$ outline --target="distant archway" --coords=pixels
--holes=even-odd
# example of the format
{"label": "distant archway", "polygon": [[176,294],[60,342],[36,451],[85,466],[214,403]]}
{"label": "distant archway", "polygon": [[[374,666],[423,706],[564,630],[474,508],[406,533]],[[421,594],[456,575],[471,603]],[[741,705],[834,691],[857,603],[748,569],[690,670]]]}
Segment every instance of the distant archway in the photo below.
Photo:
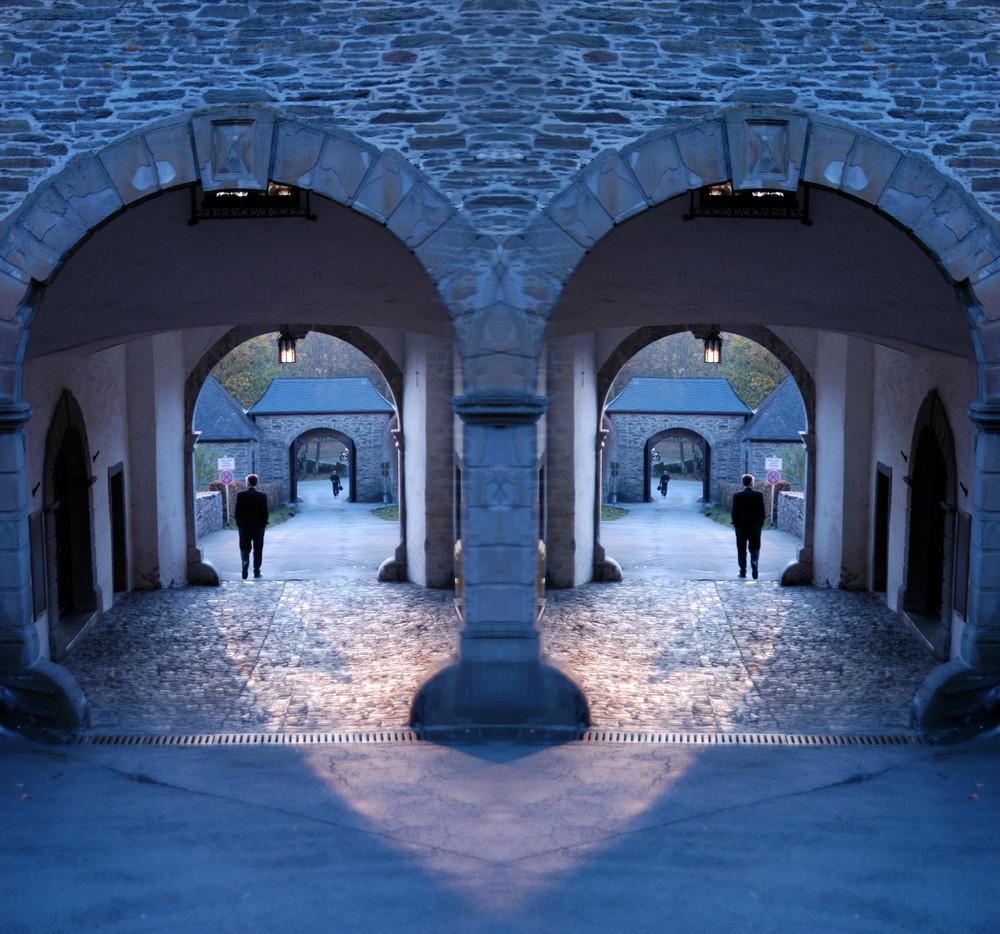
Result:
{"label": "distant archway", "polygon": [[911,466],[908,483],[906,580],[900,603],[908,619],[938,658],[947,658],[950,646],[956,488],[956,466],[953,434],[943,405],[937,393],[933,391],[923,401],[916,420],[909,462]]}
{"label": "distant archway", "polygon": [[[673,427],[662,430],[647,440],[644,451],[645,501],[648,502],[654,499],[651,492],[654,459],[653,452],[657,445],[670,438],[676,438],[688,440],[701,453],[702,495],[703,502],[707,503],[711,501],[711,462],[712,450],[711,445],[705,437],[692,430],[678,427]],[[682,461],[682,479],[685,474],[684,465]]]}
{"label": "distant archway", "polygon": [[46,522],[45,539],[49,588],[49,639],[50,657],[55,660],[65,657],[81,633],[92,624],[101,606],[100,593],[96,583],[92,493],[91,459],[82,411],[71,393],[64,391],[54,411],[46,439],[43,481]]}
{"label": "distant archway", "polygon": [[327,426],[308,430],[294,439],[289,448],[290,503],[297,500],[297,488],[299,477],[299,455],[304,445],[313,440],[332,437],[342,444],[346,450],[346,460],[344,464],[347,470],[348,486],[345,499],[349,502],[357,502],[357,447],[353,438],[341,431]]}

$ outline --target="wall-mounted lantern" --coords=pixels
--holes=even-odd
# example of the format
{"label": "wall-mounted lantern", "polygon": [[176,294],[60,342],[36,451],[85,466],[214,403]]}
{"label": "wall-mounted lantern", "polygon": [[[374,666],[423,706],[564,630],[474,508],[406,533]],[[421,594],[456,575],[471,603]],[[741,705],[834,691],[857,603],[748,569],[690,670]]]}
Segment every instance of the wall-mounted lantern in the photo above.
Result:
{"label": "wall-mounted lantern", "polygon": [[279,360],[281,364],[291,364],[296,362],[296,339],[286,327],[279,335],[278,340],[278,346]]}
{"label": "wall-mounted lantern", "polygon": [[721,361],[722,338],[717,327],[713,326],[704,339],[704,362],[710,364],[719,365]]}

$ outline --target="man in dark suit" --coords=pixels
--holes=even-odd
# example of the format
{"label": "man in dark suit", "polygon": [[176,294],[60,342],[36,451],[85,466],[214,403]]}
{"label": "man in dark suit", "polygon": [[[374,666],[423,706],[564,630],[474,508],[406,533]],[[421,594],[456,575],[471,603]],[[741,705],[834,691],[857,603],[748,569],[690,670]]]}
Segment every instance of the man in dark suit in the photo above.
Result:
{"label": "man in dark suit", "polygon": [[752,575],[754,579],[758,579],[758,565],[761,537],[761,531],[765,518],[765,507],[763,494],[752,487],[754,476],[745,473],[742,477],[743,488],[733,496],[731,515],[736,537],[740,577],[746,578],[746,550],[750,552]]}
{"label": "man in dark suit", "polygon": [[248,488],[237,494],[235,506],[235,519],[239,532],[239,545],[242,562],[242,578],[247,579],[251,547],[254,555],[254,578],[260,577],[263,541],[269,514],[266,494],[257,489],[258,477],[255,473],[246,477]]}

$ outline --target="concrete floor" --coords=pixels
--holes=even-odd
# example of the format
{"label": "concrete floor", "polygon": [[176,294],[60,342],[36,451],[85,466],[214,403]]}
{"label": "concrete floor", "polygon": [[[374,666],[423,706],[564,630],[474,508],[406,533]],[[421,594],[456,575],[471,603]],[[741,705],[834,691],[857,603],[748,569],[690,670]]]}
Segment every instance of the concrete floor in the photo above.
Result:
{"label": "concrete floor", "polygon": [[690,932],[994,934],[1000,927],[997,887],[1000,861],[1000,745],[995,738],[946,749],[915,746],[820,748],[573,743],[549,747],[497,745],[454,747],[412,742],[294,747],[45,747],[0,736],[0,870],[4,883],[0,929],[7,934],[190,932],[364,932],[368,934],[580,934]]}

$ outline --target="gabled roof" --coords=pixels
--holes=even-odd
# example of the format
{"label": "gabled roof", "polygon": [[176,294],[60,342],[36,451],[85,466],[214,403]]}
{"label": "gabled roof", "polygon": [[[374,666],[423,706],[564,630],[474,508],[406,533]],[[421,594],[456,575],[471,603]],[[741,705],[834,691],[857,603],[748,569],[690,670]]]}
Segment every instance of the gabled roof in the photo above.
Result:
{"label": "gabled roof", "polygon": [[264,394],[249,410],[249,415],[333,414],[394,412],[394,407],[379,394],[368,377],[343,377],[339,378],[274,378]]}
{"label": "gabled roof", "polygon": [[792,378],[787,377],[759,405],[754,415],[746,423],[740,430],[746,439],[753,441],[802,441],[799,432],[807,430],[805,407],[797,386]]}
{"label": "gabled roof", "polygon": [[193,423],[194,430],[200,433],[199,442],[239,441],[256,440],[261,430],[245,413],[238,401],[213,377],[209,376],[199,394],[195,407]]}
{"label": "gabled roof", "polygon": [[662,414],[689,414],[750,415],[751,411],[736,395],[727,379],[721,378],[688,378],[632,377],[625,388],[607,407],[607,412],[620,412]]}

